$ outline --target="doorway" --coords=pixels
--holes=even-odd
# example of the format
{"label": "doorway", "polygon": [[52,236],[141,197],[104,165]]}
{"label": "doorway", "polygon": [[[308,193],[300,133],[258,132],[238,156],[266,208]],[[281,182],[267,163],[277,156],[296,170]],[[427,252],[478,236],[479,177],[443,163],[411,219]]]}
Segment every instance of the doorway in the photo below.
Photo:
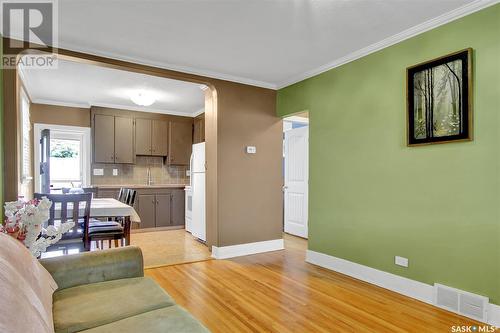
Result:
{"label": "doorway", "polygon": [[284,206],[284,232],[304,238],[308,238],[308,191],[309,169],[309,120],[308,113],[305,112],[300,114],[283,119],[283,166],[284,184],[283,188]]}
{"label": "doorway", "polygon": [[34,169],[34,192],[48,193],[56,191],[64,187],[84,187],[90,185],[90,159],[91,147],[90,128],[84,127],[34,123]]}

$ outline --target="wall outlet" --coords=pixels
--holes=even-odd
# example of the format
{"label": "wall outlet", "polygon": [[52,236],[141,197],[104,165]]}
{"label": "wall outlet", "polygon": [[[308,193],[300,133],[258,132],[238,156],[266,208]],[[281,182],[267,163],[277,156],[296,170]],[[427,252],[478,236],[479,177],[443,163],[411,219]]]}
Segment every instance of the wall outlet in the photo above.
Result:
{"label": "wall outlet", "polygon": [[96,176],[103,176],[104,174],[104,170],[102,169],[93,169],[93,175]]}
{"label": "wall outlet", "polygon": [[190,177],[191,175],[190,170],[186,170],[186,177]]}
{"label": "wall outlet", "polygon": [[401,257],[399,256],[395,256],[395,264],[399,266],[406,267],[408,267],[409,263],[409,262],[408,258]]}
{"label": "wall outlet", "polygon": [[114,177],[115,176],[118,176],[118,169],[113,169],[112,173]]}
{"label": "wall outlet", "polygon": [[247,146],[246,149],[246,153],[251,154],[256,154],[256,147],[254,146]]}

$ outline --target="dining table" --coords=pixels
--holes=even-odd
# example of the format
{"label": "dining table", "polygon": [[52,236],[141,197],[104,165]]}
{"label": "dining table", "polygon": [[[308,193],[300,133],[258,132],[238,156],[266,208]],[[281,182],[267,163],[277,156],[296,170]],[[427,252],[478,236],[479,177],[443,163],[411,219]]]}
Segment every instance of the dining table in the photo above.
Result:
{"label": "dining table", "polygon": [[[131,222],[140,223],[141,221],[139,216],[133,207],[113,198],[94,198],[91,200],[90,211],[90,218],[109,218],[122,217],[124,220],[124,236],[126,245],[130,245],[130,236]],[[54,208],[54,214],[56,218],[61,216],[61,205],[56,204]],[[68,216],[72,216],[72,208],[69,204],[67,210],[68,212]],[[79,206],[81,216],[84,212],[84,203],[81,203],[80,208]]]}

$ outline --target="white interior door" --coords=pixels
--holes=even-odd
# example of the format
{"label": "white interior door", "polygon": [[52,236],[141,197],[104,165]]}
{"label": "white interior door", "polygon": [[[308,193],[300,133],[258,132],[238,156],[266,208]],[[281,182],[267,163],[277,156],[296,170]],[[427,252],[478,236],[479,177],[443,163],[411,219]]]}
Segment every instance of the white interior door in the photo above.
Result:
{"label": "white interior door", "polygon": [[285,152],[284,189],[284,231],[291,234],[306,238],[308,237],[308,133],[308,126],[298,128],[289,130],[285,132],[284,148]]}

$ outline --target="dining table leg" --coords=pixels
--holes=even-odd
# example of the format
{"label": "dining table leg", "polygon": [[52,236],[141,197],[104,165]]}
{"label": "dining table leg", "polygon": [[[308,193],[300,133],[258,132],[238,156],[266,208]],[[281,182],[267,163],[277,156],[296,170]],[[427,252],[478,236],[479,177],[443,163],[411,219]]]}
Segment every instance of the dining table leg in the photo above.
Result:
{"label": "dining table leg", "polygon": [[125,216],[124,219],[124,226],[125,244],[126,246],[130,245],[130,235],[131,223],[130,216]]}

